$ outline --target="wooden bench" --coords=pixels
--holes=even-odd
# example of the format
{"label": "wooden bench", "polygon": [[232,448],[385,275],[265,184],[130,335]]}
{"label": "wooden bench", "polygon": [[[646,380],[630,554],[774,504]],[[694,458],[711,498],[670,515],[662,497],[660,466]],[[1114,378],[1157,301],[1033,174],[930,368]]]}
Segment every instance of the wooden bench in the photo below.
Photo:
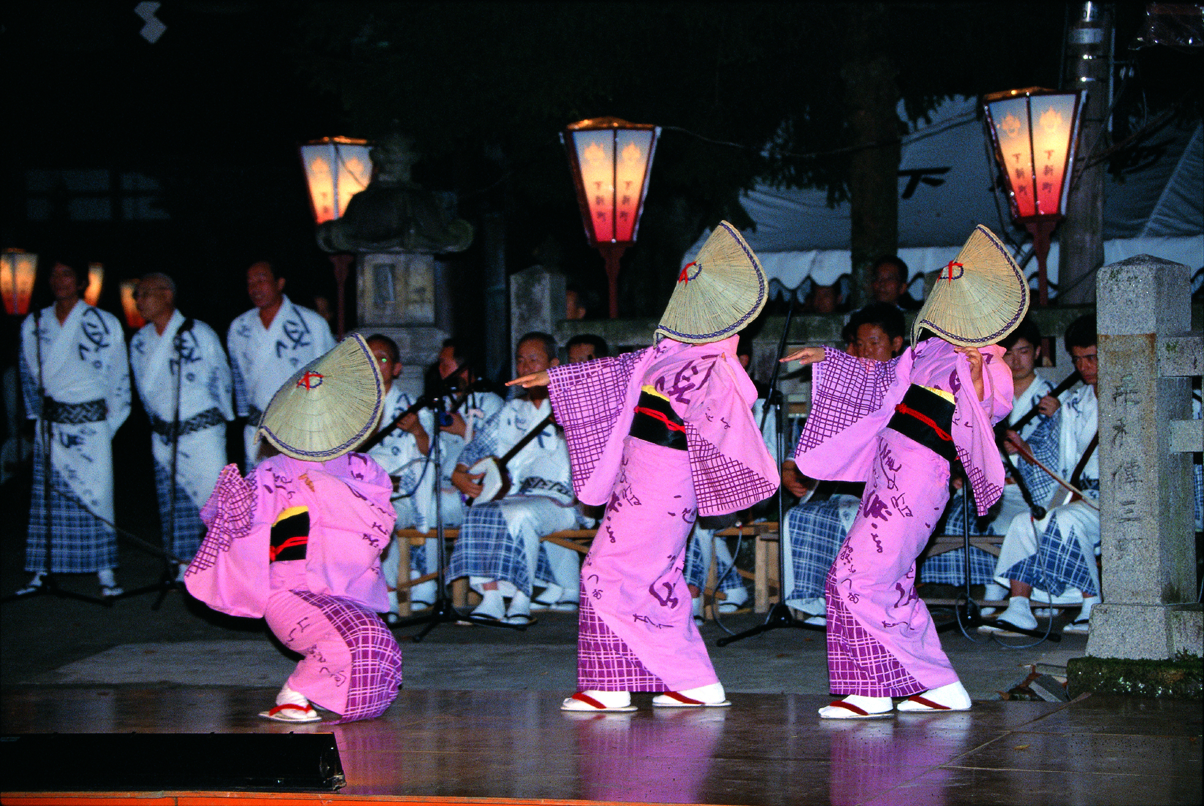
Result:
{"label": "wooden bench", "polygon": [[[774,529],[758,534],[754,554],[754,612],[765,614],[780,598],[779,533],[774,523]],[[922,564],[924,559],[964,547],[966,541],[962,535],[943,534],[933,536],[916,563]],[[1003,535],[971,535],[970,545],[981,549],[996,557],[1000,555]],[[925,603],[932,606],[950,606],[956,603],[955,599],[941,598],[925,599]],[[991,600],[978,603],[984,606],[1007,607],[1008,601]],[[1054,607],[1071,606],[1054,604]]]}
{"label": "wooden bench", "polygon": [[[421,583],[435,580],[436,573],[426,574],[413,579],[409,578],[411,545],[421,545],[436,538],[435,532],[424,532],[411,528],[400,528],[395,530],[400,549],[399,564],[399,577],[395,583],[398,596],[398,611],[400,616],[408,616],[413,612],[409,592],[412,587]],[[542,537],[543,541],[564,547],[584,554],[588,552],[596,532],[595,528],[558,531]],[[477,603],[480,597],[469,588],[467,578],[460,578],[447,583],[453,605],[457,608],[464,608]],[[755,523],[726,529],[716,533],[722,537],[759,537],[768,532],[776,532],[777,523]],[[715,564],[712,560],[704,597],[706,615],[712,618],[715,595],[716,575]],[[459,528],[444,528],[444,541],[451,542],[458,538]],[[755,573],[737,569],[742,577],[755,580]]]}

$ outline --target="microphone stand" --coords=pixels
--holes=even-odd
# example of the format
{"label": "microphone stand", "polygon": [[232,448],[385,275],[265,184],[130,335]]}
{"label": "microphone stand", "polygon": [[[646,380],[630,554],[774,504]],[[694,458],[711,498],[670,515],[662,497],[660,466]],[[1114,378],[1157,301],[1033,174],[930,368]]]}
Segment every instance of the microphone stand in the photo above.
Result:
{"label": "microphone stand", "polygon": [[178,574],[168,542],[174,534],[176,519],[178,459],[181,426],[180,417],[183,368],[183,335],[192,329],[195,320],[189,317],[182,324],[173,338],[173,347],[176,357],[176,376],[173,419],[169,432],[172,444],[171,463],[169,486],[169,519],[162,529],[161,542],[163,567],[160,580],[156,583],[124,592],[115,598],[126,598],[157,591],[158,595],[151,609],[158,612],[168,592],[175,590],[184,590],[184,584],[177,579]]}
{"label": "microphone stand", "polygon": [[[0,599],[2,603],[44,595],[52,595],[59,598],[72,599],[112,607],[113,597],[98,597],[67,590],[60,586],[52,569],[51,496],[53,487],[51,475],[52,469],[50,452],[53,444],[51,425],[47,415],[47,396],[45,392],[41,343],[41,310],[34,310],[34,337],[38,367],[38,383],[37,392],[40,410],[38,421],[38,440],[42,448],[43,494],[43,516],[46,524],[44,562],[39,585],[27,587]],[[35,513],[31,512],[29,516],[34,517]]]}
{"label": "microphone stand", "polygon": [[[787,557],[784,502],[783,491],[778,489],[779,539],[778,601],[770,609],[763,623],[741,632],[719,639],[716,644],[722,647],[737,641],[775,629],[792,627],[810,630],[824,631],[827,627],[813,626],[795,618],[786,603],[785,572]],[[770,405],[774,407],[778,424],[776,444],[778,468],[782,467],[784,451],[783,444],[784,439],[782,395],[778,387],[782,363],[777,360],[769,382],[766,413]],[[785,325],[779,341],[777,352],[778,360],[784,355],[789,330],[793,315],[794,305],[793,300],[787,310]]]}
{"label": "microphone stand", "polygon": [[[1027,485],[1011,457],[1003,447],[1002,442],[1005,429],[1000,429],[996,437],[1002,459],[1008,471],[1016,483],[1026,504],[1029,508],[1031,518],[1033,522],[1041,520],[1046,517],[1047,513],[1046,509],[1035,502]],[[1022,635],[1043,640],[1047,639],[1055,643],[1060,642],[1061,634],[1053,633],[1048,627],[1044,630],[1023,628],[1015,625],[1009,625],[1008,631]],[[968,591],[969,565],[967,552],[966,573]],[[979,623],[986,623],[979,617]],[[1038,544],[1038,557],[1040,553],[1040,548]],[[1037,644],[1030,644],[1025,647]]]}
{"label": "microphone stand", "polygon": [[974,629],[985,623],[981,615],[980,607],[971,594],[970,528],[969,524],[970,514],[969,504],[971,492],[968,479],[963,471],[962,525],[964,588],[955,601],[954,608],[955,620],[936,626],[938,634],[956,626],[972,641],[976,641],[968,635],[967,630]]}
{"label": "microphone stand", "polygon": [[398,622],[395,629],[424,625],[423,629],[410,639],[414,642],[419,642],[439,624],[466,622],[524,630],[527,625],[513,625],[497,622],[478,621],[462,615],[456,610],[449,594],[446,581],[445,533],[442,506],[443,485],[441,435],[443,418],[448,415],[444,408],[445,395],[439,394],[429,402],[436,412],[430,449],[433,453],[435,496],[436,546],[437,555],[436,570],[436,597],[429,611],[423,615],[409,617]]}

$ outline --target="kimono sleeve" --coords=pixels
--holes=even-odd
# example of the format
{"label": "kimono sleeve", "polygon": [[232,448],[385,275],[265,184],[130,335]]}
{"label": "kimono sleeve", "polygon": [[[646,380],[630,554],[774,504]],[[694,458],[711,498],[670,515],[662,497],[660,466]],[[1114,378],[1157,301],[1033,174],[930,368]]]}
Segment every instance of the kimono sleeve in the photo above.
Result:
{"label": "kimono sleeve", "polygon": [[193,596],[218,611],[235,616],[257,618],[262,616],[270,593],[268,570],[269,560],[270,522],[256,521],[255,514],[262,495],[251,478],[243,480],[235,464],[223,468],[213,492],[201,511],[201,516],[208,526],[207,533],[185,573],[185,586]]}
{"label": "kimono sleeve", "polygon": [[[628,398],[633,374],[652,348],[646,348],[641,351],[548,369],[550,398],[557,424],[563,429],[569,452],[574,488],[579,497],[591,478],[616,429],[620,427],[625,402]],[[601,484],[609,493],[609,480]]]}

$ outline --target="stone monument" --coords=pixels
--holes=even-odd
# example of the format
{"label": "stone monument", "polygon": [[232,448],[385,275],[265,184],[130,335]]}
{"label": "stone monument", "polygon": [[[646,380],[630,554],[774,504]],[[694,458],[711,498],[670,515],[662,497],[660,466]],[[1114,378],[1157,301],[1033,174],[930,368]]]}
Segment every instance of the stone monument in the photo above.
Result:
{"label": "stone monument", "polygon": [[443,339],[451,334],[451,307],[443,262],[436,257],[466,250],[473,240],[473,226],[455,217],[451,195],[426,190],[412,181],[411,170],[417,159],[411,140],[397,133],[382,139],[370,152],[376,172],[369,186],[352,197],[342,218],[322,224],[316,233],[319,246],[329,253],[348,252],[357,254],[357,330],[365,336],[378,331],[397,341],[405,371],[400,381],[404,389],[415,395],[422,393],[422,368],[436,359]]}
{"label": "stone monument", "polygon": [[1202,655],[1202,611],[1197,598],[1191,453],[1204,449],[1204,423],[1192,419],[1190,378],[1204,372],[1204,340],[1200,332],[1191,332],[1190,269],[1186,266],[1143,255],[1101,268],[1097,278],[1099,438],[1101,500],[1102,604],[1093,608],[1087,654],[1096,658],[1168,660],[1185,655]]}

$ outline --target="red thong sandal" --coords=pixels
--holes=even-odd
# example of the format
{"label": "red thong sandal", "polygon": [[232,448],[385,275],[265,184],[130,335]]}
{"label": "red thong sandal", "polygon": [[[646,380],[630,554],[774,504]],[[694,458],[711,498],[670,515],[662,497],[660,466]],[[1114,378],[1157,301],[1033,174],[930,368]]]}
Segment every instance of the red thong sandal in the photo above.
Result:
{"label": "red thong sandal", "polygon": [[897,710],[901,713],[926,713],[962,711],[969,710],[969,708],[956,708],[936,702],[920,694],[914,694],[899,703]]}
{"label": "red thong sandal", "polygon": [[689,697],[679,692],[667,691],[654,697],[652,703],[654,707],[669,708],[719,707],[729,707],[732,703],[726,699],[716,702],[707,702]]}
{"label": "red thong sandal", "polygon": [[[893,712],[889,710],[880,712],[869,712],[858,706],[843,700],[837,700],[830,703],[828,707],[820,710],[819,714],[822,719],[845,720],[871,719],[890,717]],[[838,711],[825,714],[828,708],[843,709],[849,713]]]}
{"label": "red thong sandal", "polygon": [[296,704],[287,703],[278,705],[267,711],[260,712],[259,716],[277,721],[303,723],[321,721],[320,717],[312,705],[301,706]]}
{"label": "red thong sandal", "polygon": [[583,692],[576,692],[562,702],[561,710],[579,712],[629,712],[637,710],[636,706],[630,703],[624,706],[609,706],[597,699]]}

